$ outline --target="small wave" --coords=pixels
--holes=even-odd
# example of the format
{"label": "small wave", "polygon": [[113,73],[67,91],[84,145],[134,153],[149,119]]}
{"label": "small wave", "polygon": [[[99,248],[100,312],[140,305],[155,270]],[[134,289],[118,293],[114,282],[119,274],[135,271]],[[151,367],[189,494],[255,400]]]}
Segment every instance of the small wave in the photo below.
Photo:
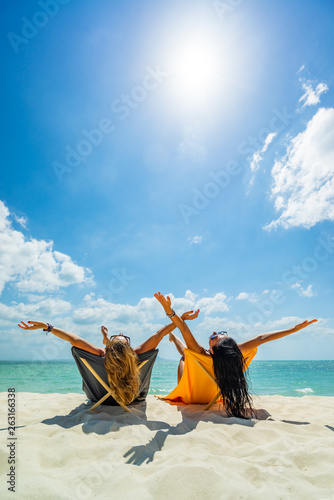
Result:
{"label": "small wave", "polygon": [[150,394],[161,393],[170,393],[171,391],[172,390],[160,389],[154,388],[150,388],[149,391]]}
{"label": "small wave", "polygon": [[295,391],[303,393],[313,393],[315,392],[311,389],[313,388],[306,388],[302,389],[295,389]]}

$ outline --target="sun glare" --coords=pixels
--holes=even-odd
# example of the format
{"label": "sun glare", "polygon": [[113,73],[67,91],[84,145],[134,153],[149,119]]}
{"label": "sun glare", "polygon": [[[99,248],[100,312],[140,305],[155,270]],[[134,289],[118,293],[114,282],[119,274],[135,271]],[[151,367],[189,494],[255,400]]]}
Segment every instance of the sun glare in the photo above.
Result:
{"label": "sun glare", "polygon": [[220,68],[218,55],[214,46],[210,46],[207,42],[205,43],[200,40],[190,40],[183,46],[179,46],[176,56],[172,63],[172,75],[177,92],[189,98],[196,98],[210,94],[213,91],[219,77]]}

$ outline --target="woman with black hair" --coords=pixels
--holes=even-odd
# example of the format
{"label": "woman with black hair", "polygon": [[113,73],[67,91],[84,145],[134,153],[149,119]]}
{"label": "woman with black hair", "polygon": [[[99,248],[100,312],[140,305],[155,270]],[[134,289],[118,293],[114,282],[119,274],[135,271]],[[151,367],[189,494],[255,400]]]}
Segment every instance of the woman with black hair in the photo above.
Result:
{"label": "woman with black hair", "polygon": [[[209,349],[207,350],[197,342],[186,323],[172,310],[170,297],[166,296],[166,299],[159,291],[154,295],[163,307],[167,315],[180,330],[184,339],[185,344],[172,333],[170,335],[170,340],[174,342],[181,356],[178,372],[178,380],[180,381],[183,372],[184,364],[184,349],[187,348],[199,354],[212,357],[215,378],[220,390],[226,412],[228,416],[233,416],[243,418],[251,418],[256,415],[256,411],[252,408],[252,399],[248,391],[247,381],[244,374],[246,366],[243,354],[250,351],[267,342],[281,338],[296,332],[304,328],[317,321],[316,319],[298,324],[294,328],[269,333],[261,334],[247,341],[238,344],[231,338],[227,336],[227,332],[215,332],[209,336]],[[194,313],[194,317],[197,317],[199,310]]]}

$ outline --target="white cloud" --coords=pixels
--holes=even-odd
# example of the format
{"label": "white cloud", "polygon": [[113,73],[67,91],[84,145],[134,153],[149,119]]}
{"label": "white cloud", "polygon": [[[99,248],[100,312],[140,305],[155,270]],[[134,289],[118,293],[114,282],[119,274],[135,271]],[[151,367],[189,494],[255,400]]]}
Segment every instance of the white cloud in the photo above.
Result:
{"label": "white cloud", "polygon": [[291,284],[291,288],[296,290],[300,296],[309,297],[313,297],[317,295],[317,293],[313,291],[312,285],[308,285],[308,286],[305,290],[300,283],[296,283],[292,285]]}
{"label": "white cloud", "polygon": [[254,172],[258,170],[259,168],[259,164],[262,159],[261,155],[260,154],[260,150],[259,150],[254,153],[250,163],[251,170]]}
{"label": "white cloud", "polygon": [[[154,297],[144,297],[135,305],[113,303],[101,298],[94,300],[87,301],[83,307],[76,308],[73,312],[73,321],[78,324],[97,323],[107,322],[124,326],[132,324],[135,318],[135,325],[152,322],[156,323],[164,319],[164,312],[161,306]],[[200,297],[189,290],[187,290],[184,297],[176,297],[172,294],[167,294],[170,296],[173,308],[180,314],[188,310],[201,310],[201,315],[217,314],[228,311],[229,307],[226,303],[227,298],[225,294],[220,292],[211,297]]]}
{"label": "white cloud", "polygon": [[19,217],[15,215],[14,216],[14,217],[17,223],[18,223],[25,229],[27,229],[27,223],[28,221],[26,217],[22,216],[23,217]]}
{"label": "white cloud", "polygon": [[195,302],[198,297],[198,294],[196,294],[192,292],[189,290],[187,290],[185,294],[185,299]]}
{"label": "white cloud", "polygon": [[285,156],[280,160],[276,160],[272,172],[274,182],[271,192],[272,198],[275,198],[275,209],[283,211],[280,217],[266,226],[266,230],[282,226],[286,228],[300,226],[309,228],[322,221],[329,220],[334,220],[334,108],[320,108],[307,125],[306,129],[291,140]]}
{"label": "white cloud", "polygon": [[238,296],[237,295],[236,300],[248,300],[250,298],[250,294],[246,292],[240,292]]}
{"label": "white cloud", "polygon": [[220,313],[228,311],[230,309],[226,303],[227,297],[224,293],[218,293],[212,298],[202,298],[196,302],[195,309],[199,308],[203,314],[209,315],[215,313]]}
{"label": "white cloud", "polygon": [[261,151],[262,153],[266,151],[269,145],[272,141],[277,135],[277,132],[273,132],[269,134],[268,134],[266,138],[265,143]]}
{"label": "white cloud", "polygon": [[14,303],[10,306],[0,303],[0,327],[12,326],[18,324],[21,320],[26,321],[30,320],[43,321],[51,321],[51,319],[60,316],[66,316],[72,309],[72,305],[68,302],[58,298],[49,297],[49,298],[44,299],[37,302],[26,304],[22,302],[18,303]]}
{"label": "white cloud", "polygon": [[29,300],[31,302],[36,302],[44,300],[47,297],[40,294],[24,294],[25,298]]}
{"label": "white cloud", "polygon": [[320,103],[320,95],[328,91],[329,89],[326,83],[320,82],[314,89],[313,86],[314,82],[310,80],[306,81],[306,82],[300,79],[304,93],[298,102],[304,102],[302,107],[314,105]]}
{"label": "white cloud", "polygon": [[172,305],[174,304],[176,309],[180,314],[185,311],[190,310],[195,310],[200,309],[202,315],[208,315],[214,313],[220,313],[228,311],[229,307],[227,303],[227,296],[222,292],[218,292],[212,297],[200,297],[189,290],[187,290],[184,297],[176,298],[171,294],[169,294],[172,301]]}
{"label": "white cloud", "polygon": [[90,292],[90,293],[85,295],[83,300],[85,301],[83,302],[91,302],[93,299],[95,295],[95,293],[94,292]]}
{"label": "white cloud", "polygon": [[272,294],[270,295],[274,295],[277,293],[276,290],[272,290],[271,293],[269,290],[265,290],[259,294],[258,294],[254,292],[250,293],[246,292],[240,292],[236,298],[234,299],[237,300],[248,300],[248,301],[253,303],[262,300],[261,295],[266,295],[270,293]]}
{"label": "white cloud", "polygon": [[297,74],[304,70],[305,69],[305,65],[302,65],[297,72]]}
{"label": "white cloud", "polygon": [[252,159],[250,163],[251,170],[254,172],[258,170],[259,168],[260,161],[264,158],[260,155],[266,151],[269,145],[272,141],[277,135],[276,131],[268,134],[265,140],[264,147],[263,145],[262,149],[256,151],[253,155]]}
{"label": "white cloud", "polygon": [[201,244],[203,240],[203,236],[195,236],[193,237],[189,237],[188,240],[191,244]]}
{"label": "white cloud", "polygon": [[91,274],[89,270],[75,264],[69,256],[53,250],[53,241],[48,242],[25,237],[22,232],[13,229],[9,219],[10,214],[8,209],[1,200],[0,203],[0,294],[7,283],[13,283],[16,288],[21,292],[36,292],[53,291],[72,284],[91,283]]}

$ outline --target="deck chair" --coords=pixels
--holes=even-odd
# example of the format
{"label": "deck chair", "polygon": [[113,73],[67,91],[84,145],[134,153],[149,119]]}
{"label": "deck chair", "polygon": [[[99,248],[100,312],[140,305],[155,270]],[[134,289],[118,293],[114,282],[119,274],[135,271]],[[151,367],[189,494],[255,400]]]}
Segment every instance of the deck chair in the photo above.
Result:
{"label": "deck chair", "polygon": [[[71,351],[83,380],[82,388],[88,399],[96,402],[89,410],[94,410],[102,403],[108,405],[119,406],[119,404],[114,398],[108,382],[107,373],[104,366],[104,360],[105,358],[88,352],[76,347],[72,347]],[[140,385],[139,394],[133,403],[143,401],[146,397],[148,393],[153,366],[158,353],[158,348],[138,355],[138,359],[140,370]],[[130,411],[127,406],[121,405],[126,412]]]}
{"label": "deck chair", "polygon": [[[210,409],[213,404],[218,401],[222,401],[220,391],[215,379],[214,374],[212,358],[203,354],[199,354],[189,349],[185,349],[184,353],[185,361],[183,374],[176,388],[167,396],[159,398],[174,404],[206,404],[205,410]],[[258,351],[256,348],[243,353],[245,361],[245,371]]]}

